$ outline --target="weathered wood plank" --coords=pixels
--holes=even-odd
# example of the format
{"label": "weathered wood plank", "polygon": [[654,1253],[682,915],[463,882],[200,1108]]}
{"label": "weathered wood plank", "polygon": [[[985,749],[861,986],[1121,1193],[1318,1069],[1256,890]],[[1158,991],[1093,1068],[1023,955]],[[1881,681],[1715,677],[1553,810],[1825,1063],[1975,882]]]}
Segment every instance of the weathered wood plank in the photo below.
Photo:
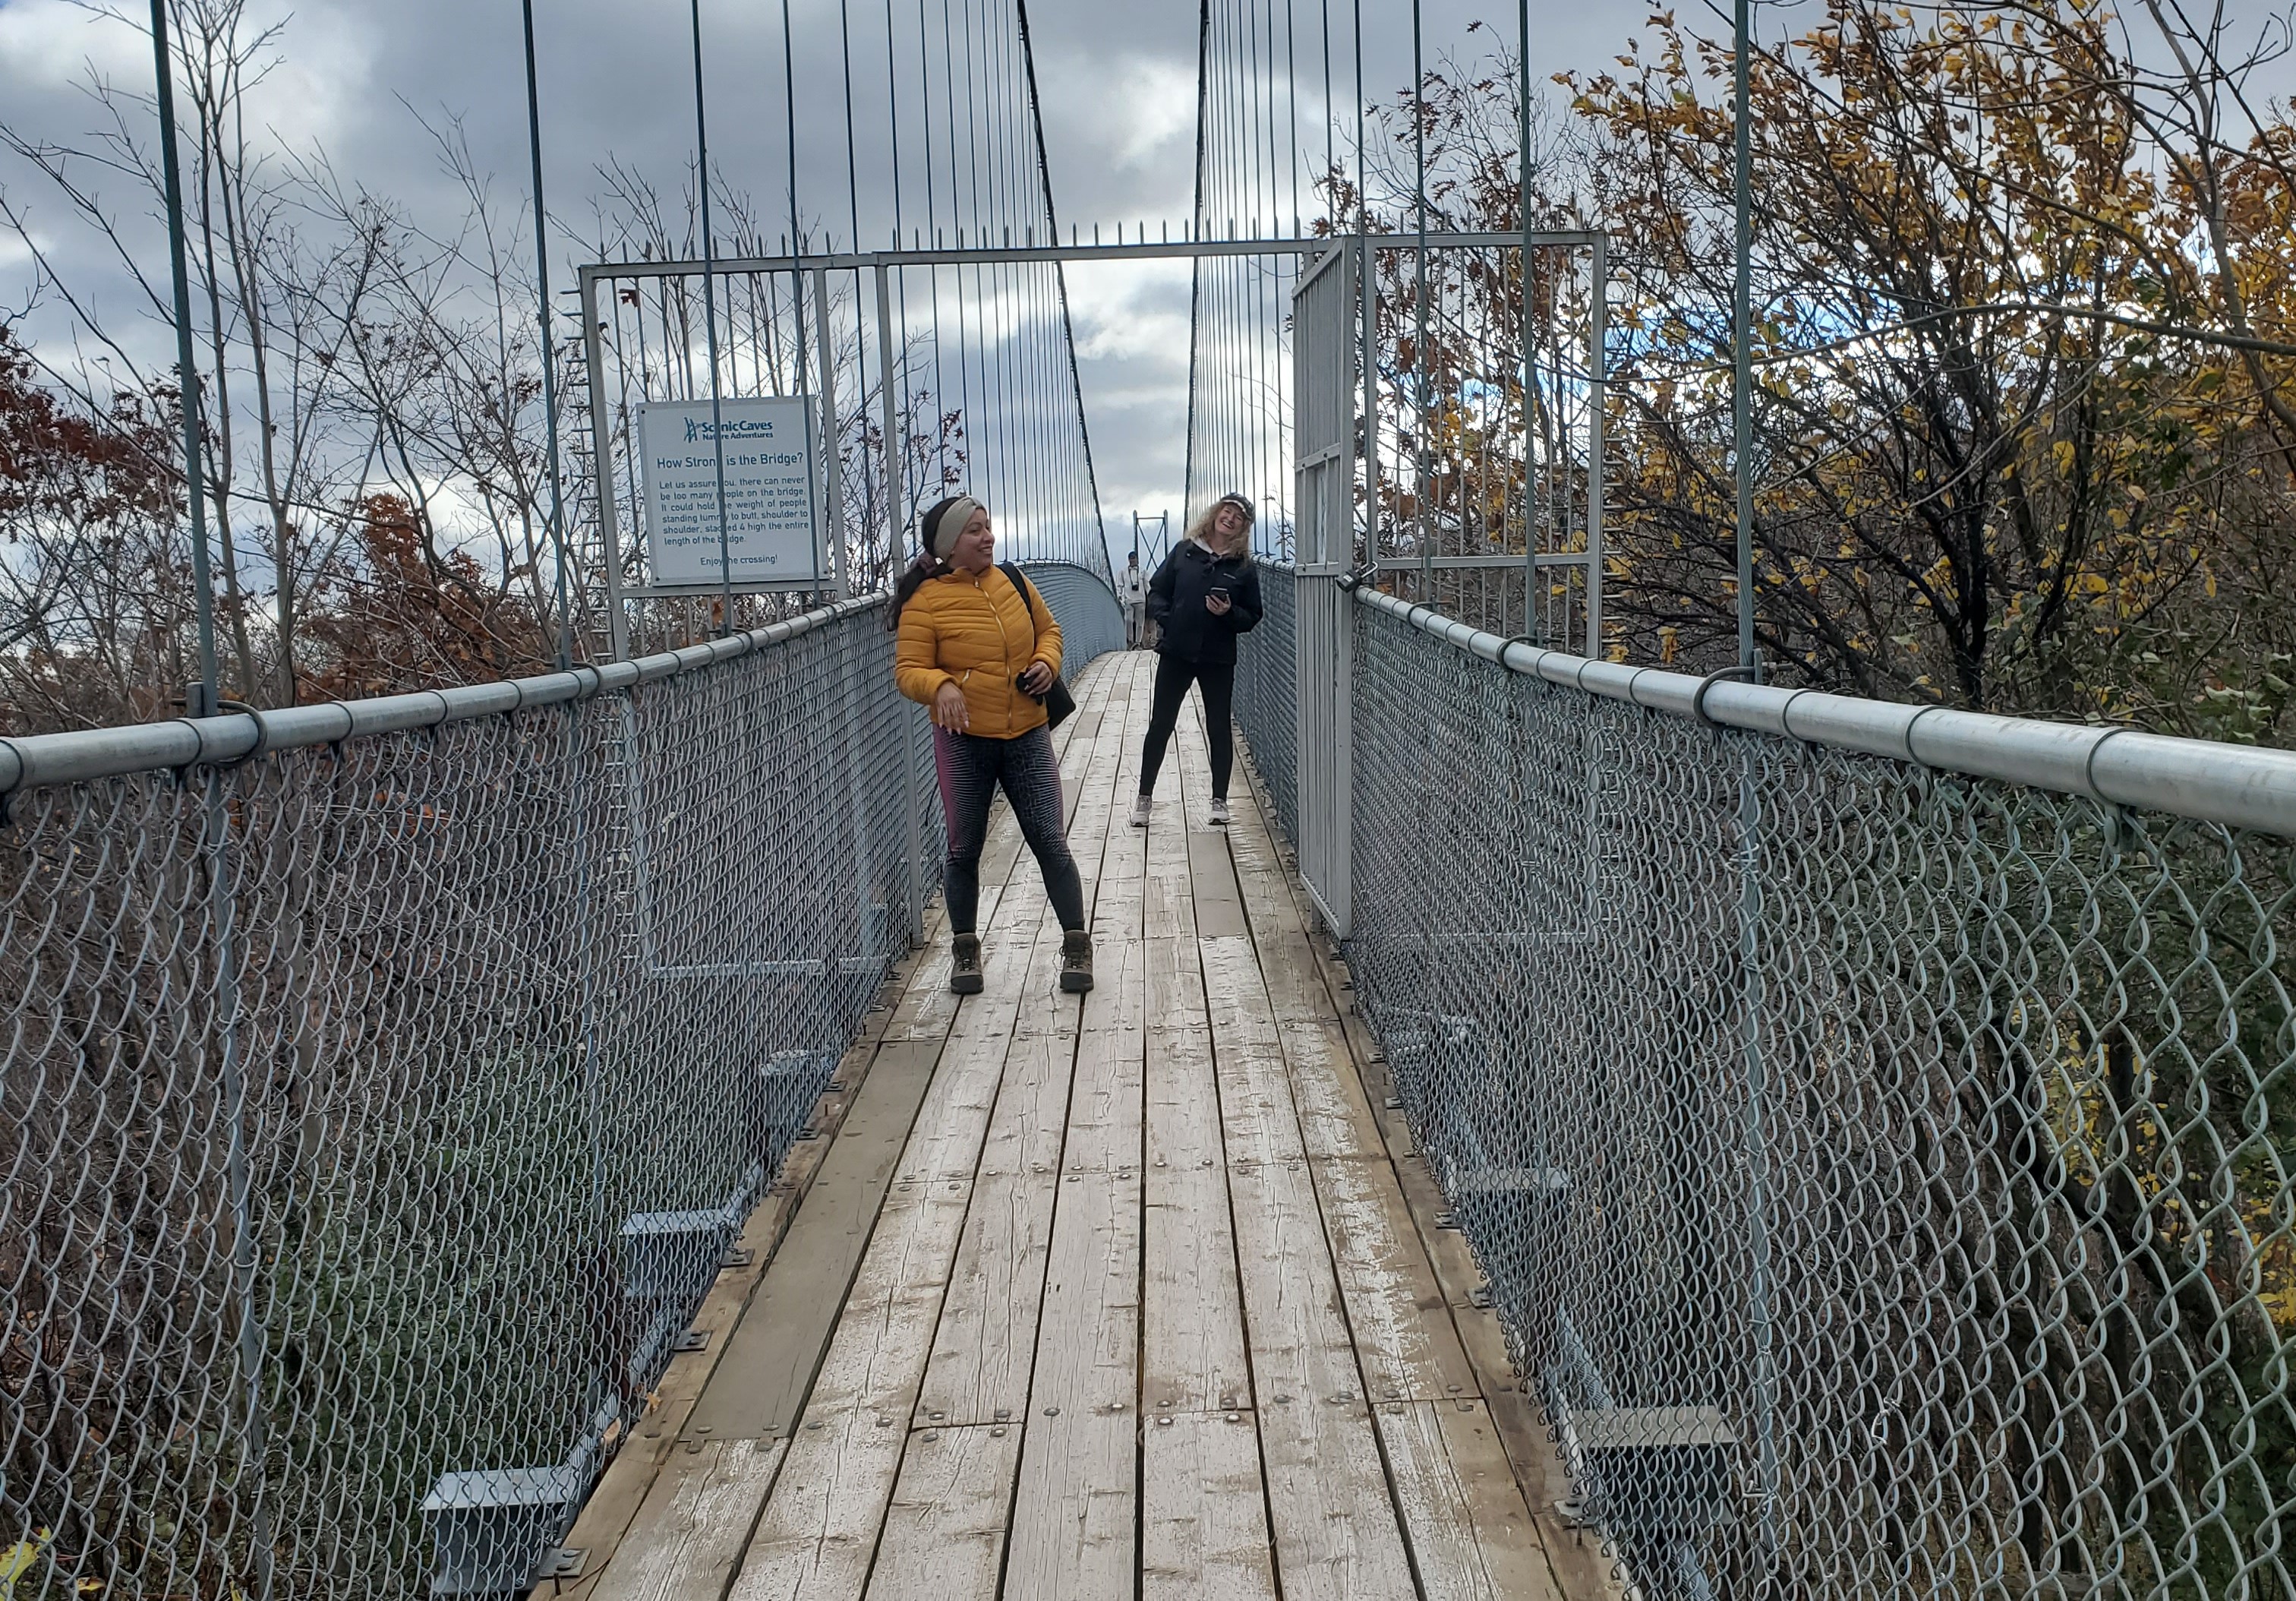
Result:
{"label": "weathered wood plank", "polygon": [[1142,1372],[1144,1406],[1156,1416],[1251,1406],[1252,1392],[1225,1174],[1217,1165],[1205,1164],[1181,1169],[1152,1166],[1147,1171]]}
{"label": "weathered wood plank", "polygon": [[1374,1413],[1427,1601],[1560,1601],[1561,1594],[1492,1420],[1480,1400],[1468,1400],[1383,1402]]}
{"label": "weathered wood plank", "polygon": [[1387,1158],[1388,1147],[1353,1065],[1343,1027],[1326,1007],[1324,1016],[1310,1021],[1279,1023],[1279,1037],[1292,1084],[1294,1107],[1300,1124],[1304,1147],[1310,1159]]}
{"label": "weathered wood plank", "polygon": [[1144,1601],[1273,1601],[1276,1594],[1254,1418],[1249,1411],[1179,1412],[1153,1418],[1143,1430],[1141,1593]]}
{"label": "weathered wood plank", "polygon": [[1150,1035],[1143,1358],[1144,1406],[1159,1412],[1224,1409],[1252,1405],[1233,1229],[1210,1043],[1200,1030],[1158,1029]]}
{"label": "weathered wood plank", "polygon": [[1022,1433],[1018,1424],[929,1428],[910,1435],[865,1594],[879,1601],[996,1601]]}
{"label": "weathered wood plank", "polygon": [[1250,932],[1224,829],[1191,827],[1186,835],[1196,926],[1201,937],[1249,936]]}
{"label": "weathered wood plank", "polygon": [[[980,1149],[980,1164],[988,1170],[1053,1173],[1060,1163],[1076,1058],[1076,1036],[1073,1030],[1064,1034],[1017,1034],[1010,1042],[993,1115]],[[1057,946],[1057,928],[1048,932],[1043,943]]]}
{"label": "weathered wood plank", "polygon": [[1052,1226],[1054,1177],[1049,1173],[985,1170],[977,1182],[915,1412],[919,1425],[1015,1423],[1025,1413]]}
{"label": "weathered wood plank", "polygon": [[1420,1245],[1391,1168],[1382,1157],[1311,1161],[1310,1168],[1336,1263],[1349,1323],[1366,1387],[1374,1402],[1451,1400],[1480,1396],[1480,1385],[1452,1324],[1441,1285]]}
{"label": "weathered wood plank", "polygon": [[590,1591],[595,1601],[714,1601],[722,1595],[747,1542],[751,1523],[787,1449],[785,1437],[770,1441],[738,1440],[701,1444],[678,1451],[655,1482],[647,1514],[631,1530]]}
{"label": "weathered wood plank", "polygon": [[1199,940],[1212,1040],[1216,1042],[1218,1079],[1227,1154],[1231,1162],[1280,1162],[1303,1159],[1306,1152],[1280,1039],[1266,1012],[1266,996],[1250,939],[1208,937]]}
{"label": "weathered wood plank", "polygon": [[1208,1027],[1209,1018],[1201,967],[1201,956],[1190,920],[1174,933],[1157,932],[1160,923],[1169,926],[1168,920],[1152,907],[1146,923],[1151,932],[1144,941],[1147,1014],[1151,1028],[1202,1030]]}
{"label": "weathered wood plank", "polygon": [[1135,1170],[1064,1172],[1058,1193],[1029,1403],[1039,1415],[1046,1405],[1071,1412],[1120,1406],[1129,1410],[1136,1398],[1140,1267],[1141,1175]]}
{"label": "weathered wood plank", "polygon": [[1013,1505],[1004,1592],[1008,1597],[1121,1597],[1132,1593],[1136,1582],[1136,1532],[1137,1440],[1136,1416],[1128,1406],[1124,1410],[1074,1411],[1065,1408],[1049,1417],[1039,1408],[1026,1431]]}
{"label": "weathered wood plank", "polygon": [[1416,1594],[1367,1409],[1357,1396],[1343,1400],[1269,1390],[1273,1381],[1263,1381],[1259,1431],[1277,1564],[1286,1601],[1382,1601]]}
{"label": "weathered wood plank", "polygon": [[1063,1173],[1060,1186],[1008,1558],[1007,1592],[1016,1596],[1119,1596],[1135,1584],[1141,1178],[1137,1171]]}
{"label": "weathered wood plank", "polygon": [[838,1137],[687,1423],[687,1437],[758,1440],[788,1430],[797,1415],[894,1175],[916,1114],[932,1079],[939,1047],[931,1041],[899,1041],[884,1044]]}
{"label": "weathered wood plank", "polygon": [[738,1601],[767,1601],[803,1594],[818,1601],[860,1596],[899,1467],[903,1444],[970,1194],[968,1180],[937,1179],[890,1196],[839,1321],[839,1326],[729,1594]]}
{"label": "weathered wood plank", "polygon": [[[838,1409],[820,1408],[793,1440],[756,1531],[744,1550],[731,1586],[722,1593],[731,1601],[823,1601],[861,1597],[906,1440],[899,1416],[849,1406]],[[890,1416],[888,1426],[876,1426],[879,1416]]]}
{"label": "weathered wood plank", "polygon": [[[1596,1539],[1580,1527],[1566,1527],[1553,1508],[1568,1492],[1568,1479],[1542,1422],[1513,1371],[1496,1312],[1471,1304],[1480,1273],[1461,1239],[1435,1227],[1434,1216],[1446,1206],[1398,1114],[1385,1110],[1382,1101],[1392,1087],[1376,1060],[1376,1046],[1361,1018],[1342,1007],[1333,1010],[1356,1080],[1390,1156],[1412,1224],[1423,1246],[1437,1242],[1428,1255],[1465,1351],[1561,1591],[1574,1601],[1612,1601],[1622,1594],[1614,1566]],[[1285,929],[1308,930],[1313,918],[1293,876],[1287,874],[1253,895],[1253,914]],[[1273,808],[1255,785],[1247,796],[1250,814],[1239,816],[1247,835],[1238,860],[1250,875],[1260,862],[1276,860]],[[1308,947],[1325,1000],[1346,994],[1344,966],[1332,958],[1322,935],[1308,935]],[[1268,970],[1271,982],[1283,981],[1283,965]]]}
{"label": "weathered wood plank", "polygon": [[1272,1521],[1285,1596],[1400,1596],[1411,1594],[1410,1574],[1341,1308],[1339,1286],[1304,1159],[1285,1162],[1234,1163],[1229,1177]]}
{"label": "weathered wood plank", "polygon": [[997,1424],[1017,1416],[1025,1408],[1037,1339],[1074,1053],[1073,1039],[1033,1035],[1013,1039],[985,1139],[975,1143],[980,1170],[974,1208],[965,1225],[941,1318],[934,1335],[925,1389],[916,1415],[919,1424]]}
{"label": "weathered wood plank", "polygon": [[1143,1154],[1143,1107],[1146,1030],[1136,1029],[1122,1030],[1086,1030],[1077,1046],[1066,1142],[1061,1159],[1066,1171],[1140,1168]]}
{"label": "weathered wood plank", "polygon": [[[588,1553],[587,1578],[546,1586],[543,1593],[587,1597],[642,1508],[745,1311],[873,1068],[879,1049],[874,1044],[857,1044],[846,1054],[832,1081],[843,1084],[843,1091],[824,1095],[815,1121],[820,1137],[793,1147],[766,1198],[752,1210],[734,1245],[747,1262],[720,1273],[690,1326],[709,1336],[702,1351],[674,1355],[563,1543]],[[914,976],[914,958],[903,965],[906,976]]]}

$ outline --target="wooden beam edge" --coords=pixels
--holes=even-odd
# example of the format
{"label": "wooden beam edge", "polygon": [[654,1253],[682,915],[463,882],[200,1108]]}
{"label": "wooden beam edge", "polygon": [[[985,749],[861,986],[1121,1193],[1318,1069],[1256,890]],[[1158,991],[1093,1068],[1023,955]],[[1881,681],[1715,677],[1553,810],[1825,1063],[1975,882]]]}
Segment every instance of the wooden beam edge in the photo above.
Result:
{"label": "wooden beam edge", "polygon": [[1352,977],[1298,883],[1295,850],[1283,833],[1259,771],[1240,739],[1241,764],[1268,840],[1278,854],[1275,864],[1347,1041],[1349,1060],[1382,1135],[1422,1245],[1437,1276],[1458,1334],[1543,1545],[1557,1587],[1570,1601],[1628,1601],[1614,1560],[1595,1531],[1564,1519],[1557,1505],[1570,1494],[1568,1475],[1550,1436],[1543,1411],[1516,1371],[1497,1313],[1474,1303],[1483,1278],[1463,1236],[1436,1226],[1436,1217],[1449,1209],[1400,1112],[1387,1105],[1393,1088],[1382,1053],[1355,1004]]}

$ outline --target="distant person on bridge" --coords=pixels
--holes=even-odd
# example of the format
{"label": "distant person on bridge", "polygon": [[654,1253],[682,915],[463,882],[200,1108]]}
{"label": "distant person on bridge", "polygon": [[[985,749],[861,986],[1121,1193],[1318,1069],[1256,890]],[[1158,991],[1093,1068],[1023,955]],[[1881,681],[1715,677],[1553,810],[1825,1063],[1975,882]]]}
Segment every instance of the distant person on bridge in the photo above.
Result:
{"label": "distant person on bridge", "polygon": [[1212,796],[1210,822],[1225,826],[1232,818],[1226,796],[1233,763],[1231,707],[1239,635],[1256,626],[1263,612],[1259,576],[1249,548],[1255,511],[1248,497],[1230,493],[1213,504],[1161,564],[1149,586],[1146,612],[1159,628],[1159,659],[1152,713],[1144,744],[1140,789],[1128,820],[1135,828],[1147,826],[1152,788],[1190,683],[1200,689],[1209,748]]}
{"label": "distant person on bridge", "polygon": [[1058,679],[1063,649],[1061,630],[1039,593],[1016,566],[997,564],[988,513],[977,501],[960,494],[928,508],[920,521],[921,554],[897,585],[891,606],[897,635],[895,673],[900,693],[929,708],[933,721],[936,765],[946,823],[945,907],[953,937],[950,989],[957,994],[979,993],[985,985],[976,919],[980,866],[992,797],[1000,784],[1037,863],[1063,933],[1060,988],[1072,993],[1093,988],[1092,948],[1078,869],[1067,846],[1060,775],[1043,698]]}
{"label": "distant person on bridge", "polygon": [[1144,577],[1139,563],[1139,554],[1136,548],[1130,553],[1127,567],[1119,577],[1118,595],[1121,603],[1126,625],[1128,649],[1139,649],[1144,629],[1144,611],[1145,591]]}

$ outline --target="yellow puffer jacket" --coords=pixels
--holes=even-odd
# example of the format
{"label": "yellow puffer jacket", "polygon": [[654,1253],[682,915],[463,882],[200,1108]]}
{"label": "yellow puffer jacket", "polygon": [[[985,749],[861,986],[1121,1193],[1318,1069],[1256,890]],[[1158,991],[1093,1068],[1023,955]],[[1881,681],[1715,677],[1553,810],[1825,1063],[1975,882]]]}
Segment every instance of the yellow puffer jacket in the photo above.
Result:
{"label": "yellow puffer jacket", "polygon": [[958,569],[924,582],[900,612],[895,657],[896,683],[903,695],[930,707],[942,685],[954,680],[964,694],[970,715],[969,733],[979,737],[1013,738],[1044,724],[1048,717],[1042,704],[1016,687],[1015,678],[1039,660],[1059,672],[1062,645],[1060,628],[1032,585],[1025,598],[996,566],[977,576]]}

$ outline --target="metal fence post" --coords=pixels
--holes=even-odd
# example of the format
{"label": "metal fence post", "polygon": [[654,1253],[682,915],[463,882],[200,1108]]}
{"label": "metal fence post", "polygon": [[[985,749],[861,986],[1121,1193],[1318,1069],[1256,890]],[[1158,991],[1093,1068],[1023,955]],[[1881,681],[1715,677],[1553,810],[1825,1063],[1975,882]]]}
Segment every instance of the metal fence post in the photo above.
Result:
{"label": "metal fence post", "polygon": [[841,486],[836,403],[832,307],[828,293],[826,268],[814,268],[816,329],[820,373],[822,451],[821,478],[831,540],[831,558],[837,599],[845,600],[851,595]]}
{"label": "metal fence post", "polygon": [[1608,272],[1606,240],[1598,234],[1590,246],[1594,286],[1590,318],[1589,360],[1589,400],[1586,580],[1586,639],[1583,653],[1591,661],[1603,659],[1603,636],[1604,441],[1607,373],[1606,362]]}
{"label": "metal fence post", "polygon": [[1767,1559],[1776,1551],[1775,1507],[1778,1470],[1775,1430],[1777,1378],[1770,1297],[1767,1219],[1767,1069],[1761,1031],[1766,997],[1761,965],[1762,894],[1758,844],[1762,819],[1756,773],[1757,754],[1751,736],[1739,735],[1745,746],[1742,753],[1738,858],[1740,874],[1739,955],[1742,966],[1742,1056],[1746,1079],[1745,1143],[1748,1174],[1749,1319],[1755,1347],[1754,1391],[1757,1460],[1763,1551]]}
{"label": "metal fence post", "polygon": [[229,850],[230,823],[221,768],[207,768],[204,841],[216,965],[215,998],[226,1137],[226,1181],[231,1219],[231,1275],[237,1313],[236,1345],[243,1392],[244,1456],[253,1480],[249,1538],[257,1601],[269,1601],[274,1587],[274,1564],[268,1502],[266,1428],[262,1387],[264,1342],[257,1299],[258,1253],[246,1123],[248,1100],[238,1009],[240,976]]}
{"label": "metal fence post", "polygon": [[594,493],[597,503],[611,658],[615,662],[628,659],[628,628],[622,589],[619,533],[614,480],[610,415],[603,385],[602,341],[594,271],[586,267],[580,270],[578,281],[584,323],[584,348],[591,415]]}
{"label": "metal fence post", "polygon": [[926,802],[921,774],[922,746],[920,737],[922,728],[922,710],[903,710],[904,791],[906,817],[906,843],[909,934],[913,947],[923,943],[923,906],[927,893],[923,845],[923,809]]}
{"label": "metal fence post", "polygon": [[881,447],[886,524],[888,532],[888,582],[900,567],[901,533],[905,519],[901,504],[902,466],[906,453],[895,392],[895,358],[889,268],[881,261],[874,270],[880,368],[882,431]]}
{"label": "metal fence post", "polygon": [[[905,518],[902,502],[902,466],[906,453],[895,390],[895,360],[890,268],[881,259],[874,267],[880,370],[883,489],[887,530],[889,583],[898,573]],[[923,853],[923,808],[926,803],[920,771],[922,759],[920,712],[904,706],[897,709],[902,718],[903,791],[906,817],[906,904],[908,934],[912,947],[922,944],[925,887]]]}

